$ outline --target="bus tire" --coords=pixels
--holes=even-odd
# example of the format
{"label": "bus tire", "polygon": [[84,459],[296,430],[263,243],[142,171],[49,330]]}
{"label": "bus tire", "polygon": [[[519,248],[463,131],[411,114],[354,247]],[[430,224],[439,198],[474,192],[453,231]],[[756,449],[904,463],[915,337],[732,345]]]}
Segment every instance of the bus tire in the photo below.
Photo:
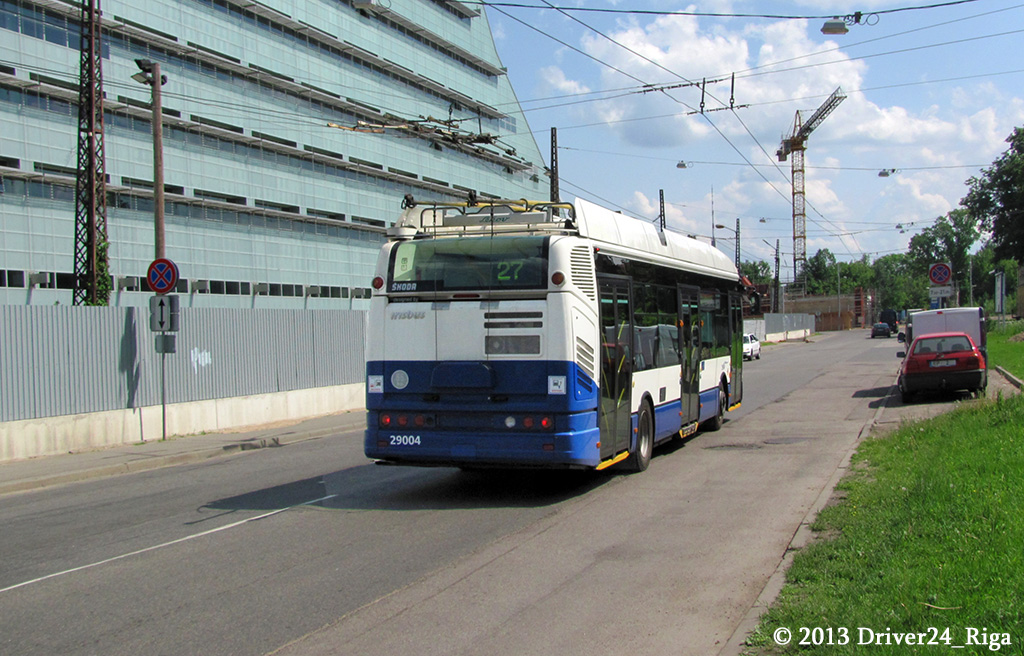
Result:
{"label": "bus tire", "polygon": [[628,469],[633,472],[642,472],[648,468],[652,455],[654,443],[654,424],[653,413],[648,402],[644,401],[641,405],[638,417],[637,441],[635,449],[628,460]]}
{"label": "bus tire", "polygon": [[718,390],[718,406],[717,411],[714,417],[706,422],[706,427],[708,431],[717,431],[721,429],[724,423],[724,415],[728,399],[724,388],[720,386]]}

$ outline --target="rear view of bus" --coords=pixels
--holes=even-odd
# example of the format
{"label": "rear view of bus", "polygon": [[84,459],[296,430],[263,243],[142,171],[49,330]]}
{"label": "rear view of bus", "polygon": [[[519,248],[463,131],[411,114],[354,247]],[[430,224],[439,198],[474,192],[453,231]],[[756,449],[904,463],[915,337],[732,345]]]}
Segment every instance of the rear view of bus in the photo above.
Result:
{"label": "rear view of bus", "polygon": [[[699,367],[701,326],[695,315],[683,330],[676,307],[676,286],[671,286],[671,310],[635,315],[631,306],[634,281],[623,275],[603,276],[599,270],[602,248],[579,229],[578,205],[508,204],[472,208],[410,205],[380,253],[374,279],[368,330],[365,454],[383,464],[494,467],[600,468],[626,460],[636,471],[646,468],[655,442],[681,433],[684,408],[692,410],[690,426],[740,401],[739,364],[743,359],[736,330],[736,359],[724,352],[723,368]],[[714,401],[700,418],[698,371],[706,368],[720,373],[707,393]],[[729,342],[734,321],[704,332]],[[735,268],[724,267],[727,284],[736,284]],[[684,358],[692,379],[680,383]],[[725,313],[729,310],[728,292],[723,292]],[[696,314],[699,296],[693,296],[692,309]],[[641,341],[649,353],[645,366]]]}

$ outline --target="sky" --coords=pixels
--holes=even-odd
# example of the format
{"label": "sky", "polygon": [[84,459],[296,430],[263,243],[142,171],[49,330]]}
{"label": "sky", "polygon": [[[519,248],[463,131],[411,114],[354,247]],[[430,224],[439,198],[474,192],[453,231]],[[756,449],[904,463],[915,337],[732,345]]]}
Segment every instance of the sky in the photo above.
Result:
{"label": "sky", "polygon": [[[1008,149],[1006,140],[1015,127],[1024,126],[1024,3],[1005,0],[902,0],[814,1],[714,0],[692,4],[673,0],[549,0],[512,0],[485,3],[498,51],[542,153],[549,154],[551,127],[557,128],[561,201],[581,197],[634,216],[658,221],[660,189],[665,193],[667,228],[715,241],[725,253],[734,254],[736,221],[740,222],[741,260],[773,260],[776,240],[780,241],[783,280],[793,279],[792,158],[781,164],[776,155],[783,137],[792,135],[798,111],[803,122],[839,88],[846,97],[809,136],[805,155],[806,257],[826,247],[843,262],[907,251],[910,238],[959,206],[968,182]],[[862,14],[845,35],[821,34],[826,18],[852,16]]]}

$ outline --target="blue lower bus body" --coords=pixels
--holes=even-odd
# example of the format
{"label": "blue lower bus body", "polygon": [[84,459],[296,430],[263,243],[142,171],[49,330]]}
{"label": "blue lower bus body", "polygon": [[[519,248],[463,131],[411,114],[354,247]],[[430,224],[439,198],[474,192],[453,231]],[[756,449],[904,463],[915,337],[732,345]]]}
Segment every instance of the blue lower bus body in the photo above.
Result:
{"label": "blue lower bus body", "polygon": [[[435,362],[372,362],[367,363],[367,379],[380,378],[380,391],[367,392],[367,426],[364,436],[364,455],[386,463],[431,466],[569,468],[594,468],[601,464],[601,431],[598,424],[599,389],[594,380],[572,362],[547,361]],[[655,406],[655,442],[661,442],[679,433],[681,426],[679,399]],[[713,418],[719,409],[717,387],[701,393],[700,422]],[[550,378],[564,378],[564,393],[549,393]],[[630,419],[630,450],[635,447],[637,415],[634,411]],[[401,371],[402,390],[394,388],[393,376]]]}

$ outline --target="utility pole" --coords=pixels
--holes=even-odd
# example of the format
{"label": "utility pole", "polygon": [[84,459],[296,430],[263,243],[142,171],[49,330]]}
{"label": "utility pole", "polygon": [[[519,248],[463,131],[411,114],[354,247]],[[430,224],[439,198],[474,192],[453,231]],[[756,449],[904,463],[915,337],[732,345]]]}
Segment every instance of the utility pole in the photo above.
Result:
{"label": "utility pole", "polygon": [[837,270],[837,330],[842,330],[841,305],[841,292],[840,269],[840,263],[837,258],[836,262]]}
{"label": "utility pole", "polygon": [[713,247],[716,246],[715,232],[714,203],[714,190],[712,185],[711,190],[711,227],[712,231],[711,236],[711,244]]}
{"label": "utility pole", "polygon": [[152,125],[154,174],[154,217],[155,239],[155,259],[165,258],[164,174],[162,136],[162,98],[161,87],[168,80],[160,71],[160,64],[146,59],[135,59],[140,71],[131,77],[136,81],[151,86]]}
{"label": "utility pole", "polygon": [[780,242],[777,238],[775,248],[775,260],[774,283],[773,306],[773,312],[777,313],[779,309],[780,279]]}
{"label": "utility pole", "polygon": [[735,264],[738,271],[741,265],[740,234],[740,219],[741,218],[737,217],[736,221],[736,225],[735,258]]}
{"label": "utility pole", "polygon": [[550,199],[552,203],[559,203],[559,177],[558,168],[557,135],[557,127],[551,127],[551,164],[550,169],[551,173],[550,178]]}
{"label": "utility pole", "polygon": [[73,305],[108,305],[110,286],[106,216],[106,185],[104,142],[102,66],[102,51],[100,21],[100,0],[83,0],[80,21],[80,63],[76,195],[76,213],[74,259],[75,287],[73,293]]}
{"label": "utility pole", "polygon": [[660,231],[664,233],[666,226],[666,215],[665,211],[664,190],[660,188],[659,192],[660,206],[659,222]]}

